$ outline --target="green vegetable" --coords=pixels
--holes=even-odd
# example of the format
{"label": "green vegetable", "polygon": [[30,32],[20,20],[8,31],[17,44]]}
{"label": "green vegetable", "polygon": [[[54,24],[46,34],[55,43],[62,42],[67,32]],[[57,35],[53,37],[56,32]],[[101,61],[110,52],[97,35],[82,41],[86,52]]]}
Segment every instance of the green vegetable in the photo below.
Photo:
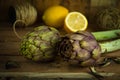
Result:
{"label": "green vegetable", "polygon": [[67,34],[64,36],[63,36],[61,40],[58,44],[58,50],[57,48],[58,53],[64,58],[69,60],[68,61],[72,62],[74,61],[76,63],[80,64],[82,66],[89,66],[95,64],[100,57],[101,55],[101,48],[99,44],[97,42],[93,35],[89,32],[83,31],[79,31],[79,32],[68,34]]}
{"label": "green vegetable", "polygon": [[[120,38],[120,33],[120,29],[116,30],[110,30],[106,31],[92,32],[92,33],[97,41],[108,40],[110,40],[112,41],[99,42],[99,44],[101,47],[102,53],[105,53],[115,51],[119,49],[120,49],[120,39],[119,40],[118,38]],[[113,40],[111,39],[114,39],[116,40]],[[117,38],[117,39],[115,39],[115,38]]]}
{"label": "green vegetable", "polygon": [[20,47],[20,54],[25,57],[34,61],[41,61],[46,62],[44,61],[49,61],[53,60],[57,53],[55,51],[56,44],[59,40],[60,39],[60,35],[59,31],[58,31],[54,28],[46,26],[40,26],[38,27],[37,27],[31,32],[27,34],[26,34],[22,40]]}
{"label": "green vegetable", "polygon": [[[120,49],[120,39],[116,39],[115,38],[119,38],[120,32],[120,30],[103,31],[99,32],[95,32],[91,33],[86,31],[79,31],[75,33],[73,33],[67,34],[62,37],[60,37],[60,33],[55,28],[44,26],[40,26],[36,28],[31,32],[25,35],[23,39],[22,40],[20,48],[20,54],[27,58],[32,60],[35,61],[41,61],[45,62],[46,61],[50,61],[54,59],[55,59],[57,52],[62,56],[70,61],[74,61],[78,63],[82,66],[84,66],[95,65],[100,57],[101,57],[101,53],[105,53],[114,51]],[[114,40],[107,42],[98,42],[96,41],[108,40],[112,40],[110,39],[114,39],[116,40]],[[56,46],[57,44],[57,48]]]}
{"label": "green vegetable", "polygon": [[115,51],[120,49],[120,39],[118,39],[114,40],[105,42],[102,43],[102,42],[98,44],[101,46],[102,53],[106,53]]}
{"label": "green vegetable", "polygon": [[120,29],[116,30],[111,30],[105,31],[93,32],[92,33],[96,39],[98,41],[107,40],[116,38],[120,38]]}
{"label": "green vegetable", "polygon": [[108,42],[109,41],[105,42],[98,42],[96,41],[106,40],[110,40],[115,38],[119,38],[120,30],[112,30],[110,31],[105,31],[99,32],[95,32],[91,34],[90,32],[82,31],[77,31],[79,32],[64,35],[61,40],[58,44],[58,50],[57,48],[58,53],[66,59],[67,59],[72,62],[73,60],[75,63],[79,63],[82,66],[88,66],[97,64],[97,62],[99,59],[101,55],[101,53],[106,53],[118,50],[120,49],[120,39],[116,39]]}
{"label": "green vegetable", "polygon": [[110,7],[111,8],[107,8],[103,10],[99,10],[101,11],[97,13],[96,18],[96,22],[99,28],[101,28],[103,30],[107,30],[120,29],[120,10],[116,8]]}

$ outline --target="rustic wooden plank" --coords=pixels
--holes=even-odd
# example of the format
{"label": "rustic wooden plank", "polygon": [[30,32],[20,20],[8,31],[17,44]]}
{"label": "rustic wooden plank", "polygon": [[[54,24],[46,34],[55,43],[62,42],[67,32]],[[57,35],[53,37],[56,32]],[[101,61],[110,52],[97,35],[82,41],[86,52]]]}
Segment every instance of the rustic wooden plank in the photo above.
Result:
{"label": "rustic wooden plank", "polygon": [[18,53],[18,55],[0,55],[0,60],[1,64],[3,62],[11,61],[24,62],[28,62],[29,60],[25,58]]}
{"label": "rustic wooden plank", "polygon": [[91,80],[93,79],[89,79],[83,78],[84,79],[80,78],[45,78],[35,77],[31,78],[25,77],[7,77],[5,78],[0,78],[2,80],[9,80],[7,79],[16,80],[62,80],[60,79],[65,80]]}
{"label": "rustic wooden plank", "polygon": [[35,77],[31,78],[25,77],[8,77],[6,78],[0,78],[2,80],[6,80],[10,79],[15,80],[62,80],[60,79],[65,80],[91,80],[93,79],[89,79],[83,78],[85,79],[79,78],[81,79],[77,78],[45,78]]}
{"label": "rustic wooden plank", "polygon": [[119,57],[120,55],[120,50],[117,50],[119,51],[115,51],[110,53],[103,53],[102,56],[107,57]]}
{"label": "rustic wooden plank", "polygon": [[17,56],[19,52],[19,50],[17,49],[2,49],[1,51],[0,49],[1,53],[0,51],[0,56],[3,55],[11,56],[15,56],[16,55]]}
{"label": "rustic wooden plank", "polygon": [[[0,73],[0,76],[4,76],[5,77],[9,75],[10,76],[15,76],[16,78],[16,76],[20,77],[21,76],[34,77],[38,77],[51,78],[56,78],[60,77],[69,78],[86,78],[84,77],[89,78],[93,78],[93,76],[87,73],[37,73],[33,72],[35,73],[29,72],[21,72],[23,73],[15,72],[3,72],[5,73]],[[113,73],[108,73],[110,74],[106,74],[108,76],[116,75]],[[104,75],[105,75],[105,73],[100,73]]]}
{"label": "rustic wooden plank", "polygon": [[[89,68],[87,67],[84,68],[77,65],[71,65],[67,62],[62,60],[57,60],[56,58],[56,61],[49,62],[45,63],[39,62],[34,62],[25,58],[22,56],[0,56],[0,64],[1,62],[0,67],[0,72],[14,72],[12,71],[16,72],[18,71],[23,72],[27,72],[25,71],[30,72],[47,72],[45,73],[54,72],[68,72],[72,73],[70,72],[74,73],[89,72],[90,72]],[[119,70],[120,65],[112,62],[109,66],[103,67],[96,67],[97,71],[100,72],[116,73],[120,74],[120,68]],[[18,63],[20,66],[19,68],[6,69],[5,66],[8,61],[13,61],[14,63],[14,61]]]}
{"label": "rustic wooden plank", "polygon": [[20,44],[19,42],[3,42],[1,43],[0,41],[0,55],[12,55],[10,56],[14,55],[18,55]]}
{"label": "rustic wooden plank", "polygon": [[[0,73],[0,76],[3,77],[9,77],[7,76],[12,77],[10,76],[15,77],[21,77],[26,78],[24,77],[29,78],[32,80],[34,80],[36,78],[48,78],[46,79],[55,78],[64,78],[66,79],[64,80],[69,79],[71,80],[72,77],[72,80],[75,80],[73,79],[77,80],[75,79],[89,80],[97,80],[97,78],[96,78],[92,75],[88,73],[41,73],[33,72],[35,73],[31,72],[21,72],[23,73],[17,72],[6,72],[4,73]],[[107,80],[111,80],[120,79],[120,75],[119,74],[111,73],[99,73],[106,78],[103,79]],[[113,79],[110,79],[111,78]]]}
{"label": "rustic wooden plank", "polygon": [[[13,31],[14,30],[7,30],[5,31],[0,31],[0,38],[1,36],[0,42],[20,42],[22,40],[18,38]],[[19,30],[21,31],[17,31],[17,33],[21,38],[26,34],[32,30]]]}
{"label": "rustic wooden plank", "polygon": [[4,43],[0,43],[0,50],[4,49],[8,50],[6,49],[19,49],[20,42],[2,42]]}
{"label": "rustic wooden plank", "polygon": [[[15,38],[16,40],[17,37],[14,32],[12,27],[8,27],[10,26],[6,27],[6,25],[5,25],[1,27],[0,30],[0,35],[3,39],[8,37]],[[23,36],[27,33],[33,30],[34,27],[31,27],[27,28],[16,28],[16,32],[21,36]]]}
{"label": "rustic wooden plank", "polygon": [[[26,71],[31,72],[29,71],[36,72],[82,72],[87,71],[87,69],[78,67],[76,66],[77,67],[69,66],[69,64],[65,61],[63,61],[59,60],[61,61],[58,60],[51,62],[44,63],[40,62],[36,63],[38,62],[34,62],[25,58],[22,56],[0,56],[0,64],[1,62],[0,67],[0,72],[4,72],[9,71],[9,72],[13,71],[17,72],[15,71],[25,72]],[[20,68],[6,69],[5,70],[5,66],[8,61],[13,61],[14,63],[14,61],[18,63],[18,65],[19,63],[21,67]]]}

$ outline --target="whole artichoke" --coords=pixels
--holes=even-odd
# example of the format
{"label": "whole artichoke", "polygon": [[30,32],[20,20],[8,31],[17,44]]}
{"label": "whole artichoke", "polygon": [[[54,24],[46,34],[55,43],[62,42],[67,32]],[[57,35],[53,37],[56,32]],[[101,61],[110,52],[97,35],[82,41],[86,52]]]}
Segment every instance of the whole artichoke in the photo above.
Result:
{"label": "whole artichoke", "polygon": [[55,28],[44,26],[40,26],[36,28],[31,32],[25,35],[21,43],[20,50],[20,54],[27,58],[32,60],[35,61],[44,61],[42,62],[46,61],[50,61],[53,60],[57,53],[55,52],[55,48],[56,44],[60,38],[60,35],[59,30],[58,32]]}
{"label": "whole artichoke", "polygon": [[84,31],[79,31],[79,32],[68,34],[62,37],[61,41],[59,42],[57,46],[58,46],[58,50],[57,48],[59,54],[66,59],[71,62],[74,62],[80,64],[80,66],[88,66],[96,64],[96,63],[99,58],[101,54],[101,49],[99,45],[92,34],[88,32]]}
{"label": "whole artichoke", "polygon": [[102,10],[98,13],[97,14],[95,18],[97,17],[97,21],[96,19],[97,24],[101,29],[106,30],[119,29],[120,29],[120,10],[116,8],[108,8],[103,10]]}

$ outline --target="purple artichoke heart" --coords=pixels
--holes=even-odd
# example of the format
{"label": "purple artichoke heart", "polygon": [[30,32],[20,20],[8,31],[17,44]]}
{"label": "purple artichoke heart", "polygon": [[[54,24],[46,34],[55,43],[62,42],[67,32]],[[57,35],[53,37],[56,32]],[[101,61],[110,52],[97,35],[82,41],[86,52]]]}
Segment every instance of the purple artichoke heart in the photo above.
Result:
{"label": "purple artichoke heart", "polygon": [[79,32],[68,34],[67,34],[64,36],[62,38],[58,45],[58,53],[63,57],[69,61],[71,61],[76,62],[80,64],[80,66],[87,66],[94,65],[96,64],[98,59],[100,58],[101,54],[101,48],[99,44],[98,44],[96,40],[92,34],[86,31],[77,31]]}

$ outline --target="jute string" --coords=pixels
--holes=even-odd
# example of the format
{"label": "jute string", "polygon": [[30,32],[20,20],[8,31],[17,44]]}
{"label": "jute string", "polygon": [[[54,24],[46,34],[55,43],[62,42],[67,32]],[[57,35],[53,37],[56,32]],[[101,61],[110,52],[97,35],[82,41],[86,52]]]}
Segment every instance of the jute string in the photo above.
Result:
{"label": "jute string", "polygon": [[37,18],[37,10],[33,7],[35,6],[32,6],[29,2],[22,0],[24,1],[18,0],[15,5],[13,5],[11,6],[13,10],[12,11],[14,10],[15,12],[15,18],[16,18],[13,24],[13,30],[16,35],[20,40],[21,38],[16,31],[16,28],[14,27],[19,26],[21,26],[21,24],[25,26],[28,26],[34,24]]}

